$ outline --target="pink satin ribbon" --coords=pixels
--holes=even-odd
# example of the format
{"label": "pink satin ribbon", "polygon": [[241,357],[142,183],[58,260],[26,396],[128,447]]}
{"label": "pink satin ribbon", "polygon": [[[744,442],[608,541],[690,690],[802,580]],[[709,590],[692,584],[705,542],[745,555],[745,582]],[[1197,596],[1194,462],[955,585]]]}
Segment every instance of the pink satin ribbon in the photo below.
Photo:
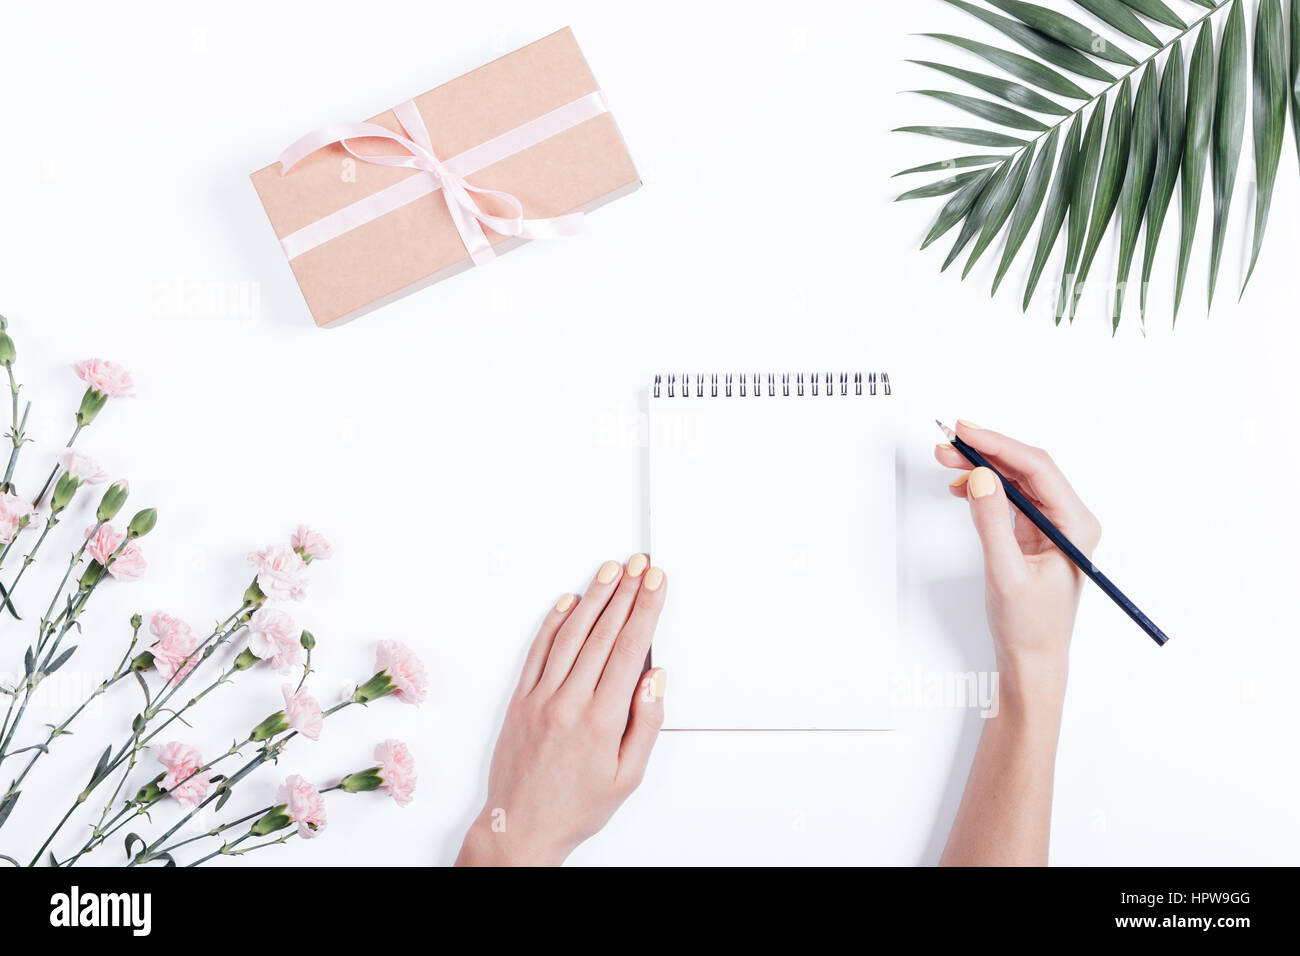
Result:
{"label": "pink satin ribbon", "polygon": [[[450,214],[474,264],[480,265],[496,257],[483,226],[503,235],[532,239],[550,239],[574,235],[581,227],[583,216],[580,212],[547,219],[524,219],[522,203],[510,193],[476,187],[465,181],[467,176],[608,111],[603,96],[598,90],[444,161],[435,155],[427,128],[413,101],[402,103],[393,110],[406,136],[373,123],[343,123],[331,125],[302,137],[281,154],[282,176],[307,155],[337,142],[357,160],[376,165],[420,170],[424,175],[411,176],[292,233],[280,241],[287,258],[292,259],[347,232],[440,189]],[[399,154],[367,156],[355,152],[347,141],[362,138],[386,139],[407,151]],[[509,206],[516,213],[510,217],[491,216],[478,203],[476,196],[494,197]]]}

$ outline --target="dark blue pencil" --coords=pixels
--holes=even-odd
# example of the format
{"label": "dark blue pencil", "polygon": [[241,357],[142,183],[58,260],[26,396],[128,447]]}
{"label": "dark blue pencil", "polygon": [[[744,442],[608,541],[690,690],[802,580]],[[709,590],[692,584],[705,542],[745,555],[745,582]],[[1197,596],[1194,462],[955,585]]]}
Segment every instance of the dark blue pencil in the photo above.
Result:
{"label": "dark blue pencil", "polygon": [[961,440],[954,431],[936,419],[938,425],[954,448],[975,467],[986,467],[999,477],[1010,502],[1035,525],[1051,542],[1106,594],[1161,647],[1168,641],[1168,637],[1116,586],[1022,493],[977,450]]}

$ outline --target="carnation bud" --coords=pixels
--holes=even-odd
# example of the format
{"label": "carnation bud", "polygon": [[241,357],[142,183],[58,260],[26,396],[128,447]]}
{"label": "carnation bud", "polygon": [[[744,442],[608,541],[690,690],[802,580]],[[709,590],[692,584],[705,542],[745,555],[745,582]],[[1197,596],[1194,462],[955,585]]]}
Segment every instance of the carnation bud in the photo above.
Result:
{"label": "carnation bud", "polygon": [[264,741],[288,729],[289,725],[286,715],[282,710],[271,715],[254,728],[247,739],[254,742]]}
{"label": "carnation bud", "polygon": [[291,818],[286,812],[287,804],[281,804],[271,808],[265,815],[255,822],[250,829],[250,833],[255,836],[265,836],[289,826],[292,822]]}
{"label": "carnation bud", "polygon": [[117,514],[129,496],[129,483],[125,480],[120,480],[115,482],[107,489],[102,497],[96,514],[97,520],[101,523],[109,523]]}
{"label": "carnation bud", "polygon": [[16,360],[16,348],[11,338],[4,332],[0,330],[0,364],[7,368],[12,366]]}
{"label": "carnation bud", "polygon": [[374,767],[344,777],[340,783],[340,787],[346,792],[352,793],[373,791],[378,789],[383,785],[384,781],[381,775],[382,767]]}
{"label": "carnation bud", "polygon": [[85,591],[97,584],[104,574],[104,568],[98,561],[92,559],[79,581],[79,589]]}
{"label": "carnation bud", "polygon": [[150,669],[154,666],[155,660],[154,655],[149,651],[144,651],[131,660],[131,670],[137,672],[142,672]]}
{"label": "carnation bud", "polygon": [[259,606],[265,602],[266,596],[260,587],[256,578],[252,582],[246,590],[243,597],[243,603],[245,607]]}
{"label": "carnation bud", "polygon": [[233,664],[234,668],[238,671],[244,671],[249,669],[255,665],[260,659],[249,649],[245,648],[237,657]]}
{"label": "carnation bud", "polygon": [[300,640],[301,646],[305,649],[309,651],[313,650],[317,644],[313,634],[311,632],[304,630],[301,635]]}
{"label": "carnation bud", "polygon": [[64,472],[57,482],[51,500],[51,513],[56,515],[62,512],[71,502],[80,485],[80,481],[69,472]]}
{"label": "carnation bud", "polygon": [[131,617],[130,622],[132,629],[138,631],[142,626],[144,620],[138,612]]}
{"label": "carnation bud", "polygon": [[138,512],[132,519],[127,529],[128,538],[135,539],[145,536],[155,527],[157,520],[157,509],[150,508]]}
{"label": "carnation bud", "polygon": [[387,672],[381,671],[366,682],[356,688],[352,699],[358,703],[364,704],[392,693],[395,688]]}
{"label": "carnation bud", "polygon": [[84,427],[92,423],[107,401],[107,396],[88,387],[76,414],[76,422],[78,426]]}
{"label": "carnation bud", "polygon": [[139,806],[149,806],[161,799],[165,792],[159,785],[166,774],[160,774],[139,790],[136,795],[134,801]]}

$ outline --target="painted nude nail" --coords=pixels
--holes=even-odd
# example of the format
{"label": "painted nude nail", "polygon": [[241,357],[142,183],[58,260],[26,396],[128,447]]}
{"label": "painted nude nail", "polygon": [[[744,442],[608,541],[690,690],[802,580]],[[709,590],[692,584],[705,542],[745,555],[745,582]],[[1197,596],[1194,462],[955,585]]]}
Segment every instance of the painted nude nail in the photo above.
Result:
{"label": "painted nude nail", "polygon": [[646,572],[643,587],[648,591],[654,592],[662,585],[664,578],[664,574],[660,568],[652,567]]}
{"label": "painted nude nail", "polygon": [[998,482],[997,477],[990,469],[981,467],[973,470],[970,476],[970,491],[973,497],[980,498],[995,494]]}
{"label": "painted nude nail", "polygon": [[556,611],[562,613],[566,612],[572,607],[576,600],[576,596],[571,593],[567,593],[559,599],[555,606]]}
{"label": "painted nude nail", "polygon": [[614,561],[607,561],[601,566],[596,579],[602,585],[611,583],[619,574],[622,569],[621,563]]}
{"label": "painted nude nail", "polygon": [[649,561],[646,555],[638,553],[632,556],[627,563],[627,576],[634,578],[638,577],[645,571],[649,564]]}

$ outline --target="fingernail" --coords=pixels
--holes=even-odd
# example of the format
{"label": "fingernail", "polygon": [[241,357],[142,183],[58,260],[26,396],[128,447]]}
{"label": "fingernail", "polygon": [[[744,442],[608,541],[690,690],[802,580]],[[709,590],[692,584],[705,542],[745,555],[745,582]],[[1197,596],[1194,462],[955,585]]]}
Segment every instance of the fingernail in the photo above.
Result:
{"label": "fingernail", "polygon": [[639,553],[632,556],[627,563],[627,576],[634,578],[639,577],[646,569],[649,563],[647,556]]}
{"label": "fingernail", "polygon": [[955,488],[963,486],[967,481],[970,478],[971,472],[967,471],[962,473],[960,476],[950,483],[950,487]]}
{"label": "fingernail", "polygon": [[571,593],[567,593],[559,599],[555,606],[556,611],[562,613],[568,611],[573,605],[576,599],[575,595]]}
{"label": "fingernail", "polygon": [[601,567],[598,573],[597,580],[601,585],[611,583],[620,573],[622,567],[619,562],[611,561],[607,561]]}
{"label": "fingernail", "polygon": [[982,430],[980,426],[970,421],[966,420],[959,419],[958,423],[970,429],[978,430]]}
{"label": "fingernail", "polygon": [[995,493],[998,482],[996,475],[989,468],[979,467],[970,472],[969,481],[970,492],[973,497],[978,498],[986,497]]}
{"label": "fingernail", "polygon": [[649,680],[648,687],[651,697],[656,700],[664,698],[666,686],[666,671],[662,669],[656,669]]}
{"label": "fingernail", "polygon": [[643,584],[644,589],[652,592],[657,590],[663,584],[664,573],[657,567],[652,567],[646,572]]}
{"label": "fingernail", "polygon": [[949,443],[940,443],[936,445],[936,449],[943,451],[954,451],[955,449],[953,445]]}

